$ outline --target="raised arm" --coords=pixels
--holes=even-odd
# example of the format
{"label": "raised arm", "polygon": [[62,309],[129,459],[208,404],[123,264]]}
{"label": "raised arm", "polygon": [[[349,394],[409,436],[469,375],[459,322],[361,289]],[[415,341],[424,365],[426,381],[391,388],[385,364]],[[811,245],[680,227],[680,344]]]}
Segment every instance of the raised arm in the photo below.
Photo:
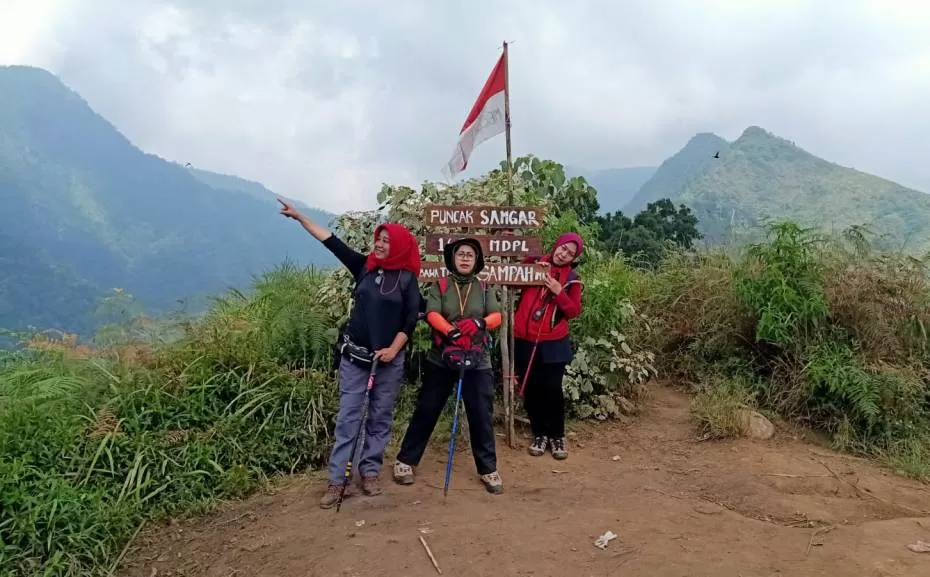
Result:
{"label": "raised arm", "polygon": [[312,221],[289,204],[278,198],[278,202],[282,205],[280,212],[283,216],[296,220],[310,234],[324,245],[347,268],[354,278],[358,278],[365,265],[366,257],[346,244],[325,227]]}

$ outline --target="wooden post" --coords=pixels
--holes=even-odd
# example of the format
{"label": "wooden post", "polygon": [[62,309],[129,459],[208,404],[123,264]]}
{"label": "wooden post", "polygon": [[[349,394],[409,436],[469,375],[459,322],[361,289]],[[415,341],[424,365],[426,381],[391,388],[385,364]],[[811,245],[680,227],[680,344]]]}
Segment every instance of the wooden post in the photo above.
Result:
{"label": "wooden post", "polygon": [[[505,314],[501,339],[501,347],[504,382],[504,393],[506,432],[506,440],[511,449],[515,448],[514,412],[515,408],[514,389],[515,391],[514,362],[514,333],[513,329],[514,303],[513,294],[510,287],[504,286],[503,291],[503,297]],[[504,40],[503,45],[505,87],[504,92],[504,104],[506,151],[506,161],[508,176],[508,206],[513,206],[515,202],[514,193],[511,134],[511,126],[509,88],[509,66],[508,43]]]}

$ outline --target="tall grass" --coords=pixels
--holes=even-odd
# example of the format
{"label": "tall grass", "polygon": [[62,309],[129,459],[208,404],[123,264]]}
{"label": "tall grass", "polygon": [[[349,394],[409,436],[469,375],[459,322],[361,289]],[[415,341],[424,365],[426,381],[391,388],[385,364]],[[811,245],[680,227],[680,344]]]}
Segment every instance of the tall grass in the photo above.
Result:
{"label": "tall grass", "polygon": [[928,381],[930,305],[925,262],[903,255],[874,252],[861,230],[851,229],[841,238],[826,238],[788,222],[772,224],[767,239],[738,253],[672,254],[656,272],[643,274],[637,287],[637,302],[653,320],[652,344],[660,351],[666,373],[692,383],[698,396],[695,403],[698,420],[708,426],[710,415],[746,407],[741,383],[759,406],[783,417],[830,434],[836,447],[883,458],[899,472],[916,477],[925,476],[930,467],[930,386]]}
{"label": "tall grass", "polygon": [[160,345],[142,357],[100,353],[91,355],[74,347],[45,345],[6,355],[0,362],[0,571],[4,575],[101,575],[141,521],[203,510],[219,499],[240,497],[274,476],[316,467],[325,461],[337,400],[324,333],[332,325],[316,300],[322,277],[315,272],[282,268],[256,281],[254,295],[233,294],[218,300],[203,321],[188,326],[183,337],[168,345]]}

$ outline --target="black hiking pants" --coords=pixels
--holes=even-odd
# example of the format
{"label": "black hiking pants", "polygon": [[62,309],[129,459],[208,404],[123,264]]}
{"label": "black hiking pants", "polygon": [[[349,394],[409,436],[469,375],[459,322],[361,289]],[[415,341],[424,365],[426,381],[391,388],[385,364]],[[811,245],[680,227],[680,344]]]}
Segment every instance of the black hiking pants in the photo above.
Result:
{"label": "black hiking pants", "polygon": [[[420,463],[434,429],[450,395],[454,395],[458,381],[459,371],[427,361],[424,368],[424,374],[415,409],[401,445],[397,458],[400,462],[415,467]],[[492,370],[465,371],[462,388],[462,399],[466,412],[473,456],[479,476],[497,471],[495,440],[493,426],[493,404],[494,384]]]}
{"label": "black hiking pants", "polygon": [[514,367],[518,380],[517,389],[524,378],[528,376],[524,390],[524,408],[531,423],[531,427],[534,437],[544,436],[554,440],[565,436],[565,404],[562,385],[567,363],[563,362],[545,362],[543,347],[539,347],[532,361],[532,366],[528,366],[531,354],[531,346],[518,346],[515,349]]}

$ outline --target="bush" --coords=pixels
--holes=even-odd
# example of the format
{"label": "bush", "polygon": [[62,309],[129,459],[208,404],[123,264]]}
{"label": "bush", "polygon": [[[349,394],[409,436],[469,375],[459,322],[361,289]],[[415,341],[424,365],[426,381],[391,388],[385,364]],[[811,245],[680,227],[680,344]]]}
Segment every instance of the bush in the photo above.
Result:
{"label": "bush", "polygon": [[272,477],[322,465],[326,459],[338,397],[328,368],[328,351],[314,331],[330,326],[322,314],[295,310],[316,298],[320,277],[312,271],[278,270],[258,281],[253,296],[234,294],[220,300],[202,321],[191,324],[182,339],[153,351],[150,364],[127,363],[122,357],[79,354],[49,345],[7,356],[0,365],[0,496],[0,567],[14,575],[86,575],[102,573],[141,521],[202,510],[219,499],[241,497]]}
{"label": "bush", "polygon": [[829,434],[838,448],[879,456],[907,474],[920,476],[930,469],[930,453],[925,442],[930,435],[930,387],[927,383],[928,293],[924,261],[901,255],[873,253],[860,229],[850,229],[841,239],[828,239],[788,222],[771,224],[768,239],[734,255],[719,251],[701,255],[679,254],[667,259],[655,273],[645,274],[636,290],[637,302],[652,321],[651,343],[657,347],[669,372],[696,384],[695,417],[702,428],[714,436],[742,434],[735,415],[746,408],[750,395],[760,407]]}

